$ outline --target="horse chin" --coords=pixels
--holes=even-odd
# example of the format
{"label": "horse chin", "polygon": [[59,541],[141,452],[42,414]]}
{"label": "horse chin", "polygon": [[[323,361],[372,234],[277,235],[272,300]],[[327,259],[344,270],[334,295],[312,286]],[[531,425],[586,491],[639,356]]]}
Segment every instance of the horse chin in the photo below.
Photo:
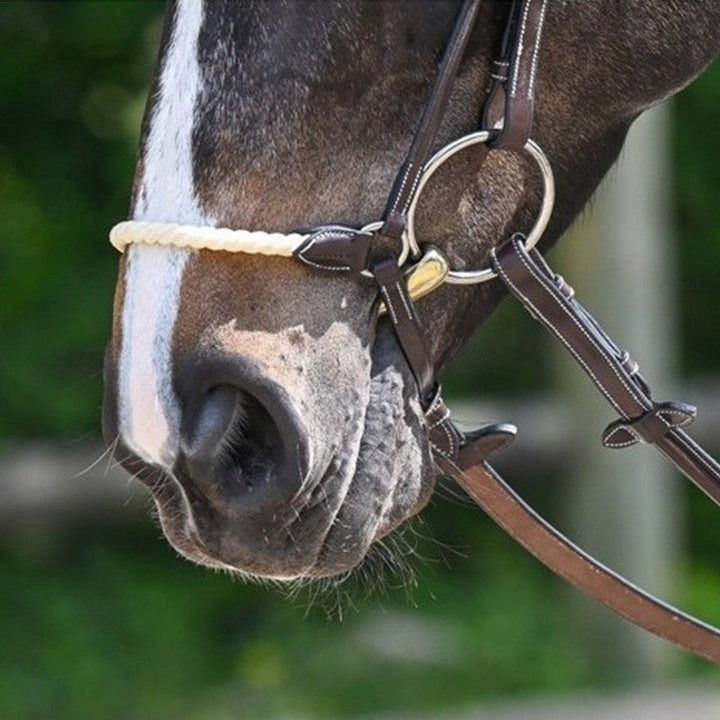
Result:
{"label": "horse chin", "polygon": [[371,546],[425,506],[433,489],[434,473],[415,385],[393,336],[381,328],[373,348],[367,402],[361,432],[355,434],[355,442],[342,445],[342,450],[334,452],[301,494],[286,507],[277,507],[256,515],[243,515],[197,503],[183,489],[183,484],[168,474],[152,489],[164,535],[181,555],[201,565],[234,572],[249,578],[291,581],[345,574],[360,565]]}

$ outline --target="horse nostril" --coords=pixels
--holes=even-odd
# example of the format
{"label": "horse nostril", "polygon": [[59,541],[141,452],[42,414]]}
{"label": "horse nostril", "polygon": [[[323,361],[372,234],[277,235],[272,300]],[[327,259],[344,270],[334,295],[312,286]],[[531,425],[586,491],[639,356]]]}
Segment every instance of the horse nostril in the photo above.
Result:
{"label": "horse nostril", "polygon": [[228,385],[221,385],[211,389],[201,401],[195,412],[185,416],[182,437],[182,450],[186,461],[191,471],[214,465],[224,447],[238,431],[237,427],[242,421],[244,416],[240,394],[236,388]]}
{"label": "horse nostril", "polygon": [[270,409],[253,395],[233,385],[221,384],[212,388],[190,405],[184,415],[181,436],[181,450],[178,462],[178,478],[189,484],[207,501],[218,510],[242,514],[261,511],[288,501],[297,490],[302,480],[301,464],[294,446],[281,430],[283,410],[279,402]]}

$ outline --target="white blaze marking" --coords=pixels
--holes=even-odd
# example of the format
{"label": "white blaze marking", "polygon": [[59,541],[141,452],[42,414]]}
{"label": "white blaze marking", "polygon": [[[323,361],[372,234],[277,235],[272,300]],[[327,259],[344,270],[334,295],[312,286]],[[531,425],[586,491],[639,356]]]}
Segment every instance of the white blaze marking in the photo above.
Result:
{"label": "white blaze marking", "polygon": [[122,347],[119,366],[119,415],[121,435],[128,446],[146,461],[168,467],[172,464],[177,448],[177,433],[179,425],[179,408],[171,386],[171,346],[183,269],[186,263],[188,251],[175,251],[158,247],[132,247],[128,262],[125,297],[122,322]]}
{"label": "white blaze marking", "polygon": [[[180,419],[180,409],[172,388],[172,342],[184,269],[192,251],[152,246],[133,245],[128,251],[124,307],[122,317],[122,343],[119,366],[118,391],[119,430],[128,447],[146,461],[168,467],[173,463],[177,450]],[[192,160],[192,135],[195,103],[202,83],[197,60],[197,43],[203,17],[201,0],[178,0],[173,31],[166,54],[143,161],[143,175],[132,219],[213,226],[213,219],[200,209],[195,193]]]}

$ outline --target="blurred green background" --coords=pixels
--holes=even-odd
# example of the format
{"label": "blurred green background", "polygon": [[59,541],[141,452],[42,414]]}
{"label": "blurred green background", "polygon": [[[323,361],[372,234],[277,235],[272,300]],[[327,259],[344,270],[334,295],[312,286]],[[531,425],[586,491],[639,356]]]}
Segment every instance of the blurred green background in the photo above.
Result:
{"label": "blurred green background", "polygon": [[[0,534],[0,718],[123,718],[330,717],[398,711],[447,709],[494,697],[624,686],[634,680],[618,666],[593,665],[584,647],[571,592],[511,543],[476,510],[446,491],[393,542],[404,568],[385,567],[384,579],[360,578],[338,588],[310,588],[293,593],[250,585],[194,567],[175,557],[146,513],[116,522],[83,518],[82,523],[13,526]],[[0,4],[0,361],[0,454],[40,439],[60,450],[99,434],[102,354],[108,336],[117,257],[105,239],[108,228],[125,216],[143,107],[160,31],[162,3]],[[720,327],[716,321],[720,290],[720,133],[699,132],[720,106],[719,64],[680,96],[673,106],[673,190],[679,236],[682,379],[716,375],[720,364]],[[515,396],[552,390],[552,372],[536,327],[509,305],[461,360],[448,384],[454,396],[491,393]],[[720,623],[720,526],[715,508],[689,489],[684,496],[689,530],[681,596],[686,607]],[[677,654],[665,672],[665,678],[703,677],[718,683],[718,675],[708,664]],[[558,488],[527,477],[519,487],[543,507],[553,506]],[[538,358],[527,363],[527,343],[539,348]]]}

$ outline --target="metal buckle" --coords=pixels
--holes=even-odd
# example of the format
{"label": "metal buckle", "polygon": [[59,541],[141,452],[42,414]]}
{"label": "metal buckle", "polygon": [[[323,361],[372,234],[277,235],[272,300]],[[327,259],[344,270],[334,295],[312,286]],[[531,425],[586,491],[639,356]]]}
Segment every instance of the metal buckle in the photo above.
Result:
{"label": "metal buckle", "polygon": [[[420,177],[416,191],[408,210],[406,234],[408,247],[414,248],[419,246],[415,235],[414,220],[418,200],[426,184],[441,165],[458,152],[473,145],[485,143],[496,135],[493,131],[481,130],[462,137],[450,143],[437,152],[426,164]],[[530,249],[537,243],[546,228],[553,209],[555,197],[554,179],[549,161],[539,146],[529,139],[523,149],[536,161],[543,180],[543,201],[537,218],[525,241],[526,248]],[[490,280],[498,276],[490,267],[479,270],[464,271],[456,270],[449,270],[444,282],[455,284],[475,284]]]}
{"label": "metal buckle", "polygon": [[[443,254],[436,247],[428,246],[420,260],[407,270],[405,274],[409,296],[414,301],[431,292],[438,287],[446,280],[449,270],[449,263]],[[379,316],[384,315],[387,311],[385,303],[381,301],[378,307]]]}

